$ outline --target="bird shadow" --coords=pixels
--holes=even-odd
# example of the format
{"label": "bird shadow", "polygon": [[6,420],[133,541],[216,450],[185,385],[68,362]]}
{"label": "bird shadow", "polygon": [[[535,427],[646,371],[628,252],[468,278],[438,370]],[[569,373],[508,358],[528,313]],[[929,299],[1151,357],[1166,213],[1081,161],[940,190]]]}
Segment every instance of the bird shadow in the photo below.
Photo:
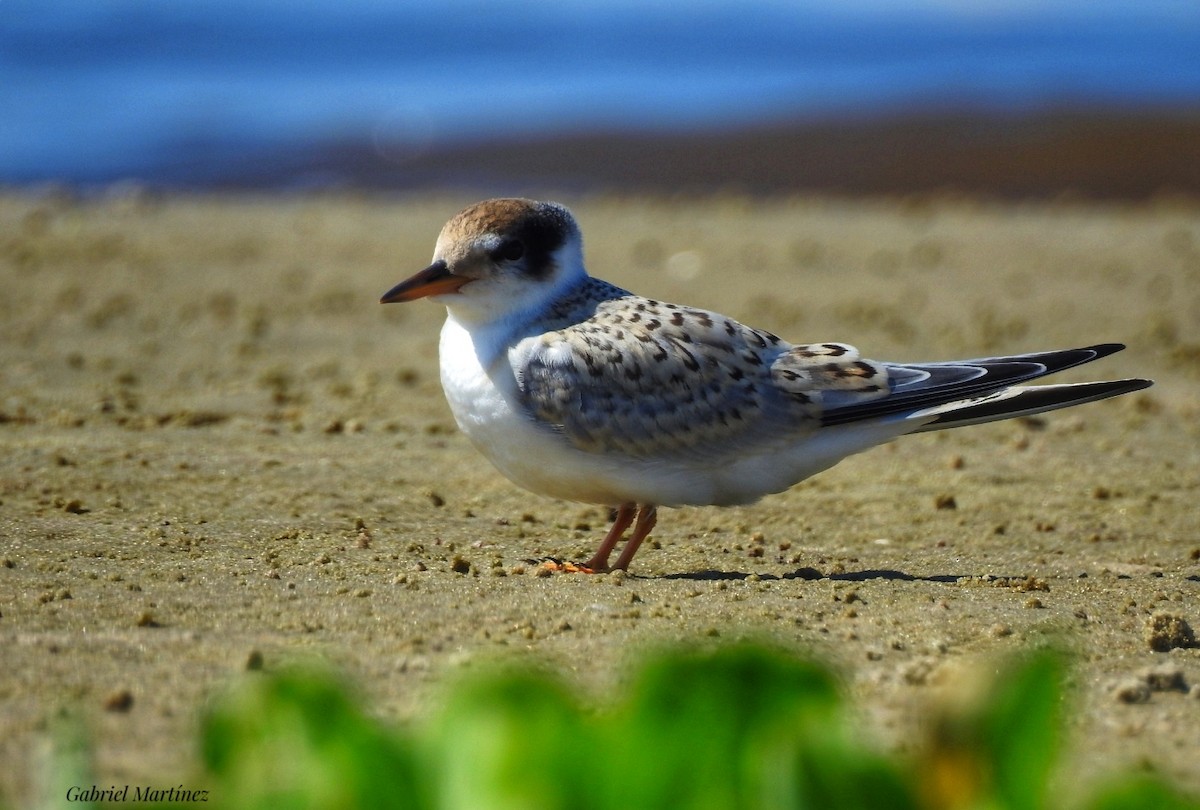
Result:
{"label": "bird shadow", "polygon": [[[755,573],[759,581],[806,580],[819,580],[859,582],[871,580],[916,581],[946,583],[953,583],[963,579],[965,575],[951,575],[947,574],[920,576],[897,570],[885,569],[872,569],[856,571],[825,573],[810,567],[803,567],[790,572],[779,574]],[[653,578],[669,580],[719,581],[744,580],[750,577],[752,573],[735,571],[709,570],[666,574]],[[988,576],[991,581],[1025,581],[1027,576]]]}
{"label": "bird shadow", "polygon": [[[954,583],[964,579],[981,579],[993,584],[1020,584],[1030,581],[1030,575],[995,575],[991,574],[965,575],[943,574],[920,576],[893,569],[871,569],[855,571],[824,573],[812,567],[805,567],[781,574],[774,574],[754,572],[707,570],[664,574],[644,578],[666,580],[727,581],[745,580],[754,575],[759,581],[818,580],[860,582],[872,580],[948,583]],[[1188,575],[1186,581],[1200,582],[1200,575]],[[1130,579],[1130,575],[1119,575],[1118,579]]]}

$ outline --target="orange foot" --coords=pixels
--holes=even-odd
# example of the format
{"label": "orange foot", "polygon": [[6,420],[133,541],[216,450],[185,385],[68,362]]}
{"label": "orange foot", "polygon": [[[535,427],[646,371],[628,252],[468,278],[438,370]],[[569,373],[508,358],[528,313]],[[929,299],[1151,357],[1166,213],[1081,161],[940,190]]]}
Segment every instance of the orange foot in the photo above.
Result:
{"label": "orange foot", "polygon": [[541,568],[560,573],[576,573],[591,574],[602,573],[602,571],[580,564],[551,557],[547,557],[536,560],[529,561],[538,564]]}

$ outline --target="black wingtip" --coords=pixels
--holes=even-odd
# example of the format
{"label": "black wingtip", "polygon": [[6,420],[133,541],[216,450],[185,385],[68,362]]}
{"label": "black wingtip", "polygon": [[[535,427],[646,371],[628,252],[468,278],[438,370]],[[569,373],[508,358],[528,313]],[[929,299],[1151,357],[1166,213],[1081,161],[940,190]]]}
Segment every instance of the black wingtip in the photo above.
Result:
{"label": "black wingtip", "polygon": [[1109,343],[1097,344],[1086,348],[1094,352],[1096,356],[1092,359],[1099,359],[1121,351],[1127,347],[1125,343]]}
{"label": "black wingtip", "polygon": [[1145,389],[1154,384],[1152,380],[1139,378],[1043,386],[1015,387],[997,396],[946,411],[913,432],[922,432],[971,425],[1029,415],[1095,402]]}

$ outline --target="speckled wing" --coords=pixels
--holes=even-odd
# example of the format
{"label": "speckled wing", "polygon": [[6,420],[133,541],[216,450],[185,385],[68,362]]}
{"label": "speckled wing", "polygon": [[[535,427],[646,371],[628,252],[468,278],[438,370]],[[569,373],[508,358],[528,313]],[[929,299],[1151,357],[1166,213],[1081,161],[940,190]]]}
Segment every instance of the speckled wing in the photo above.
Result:
{"label": "speckled wing", "polygon": [[720,463],[722,459],[752,452],[755,446],[791,441],[820,427],[821,401],[827,392],[870,399],[887,394],[886,374],[878,365],[860,360],[854,350],[841,344],[790,345],[768,332],[754,329],[717,314],[628,295],[601,302],[585,320],[523,340],[509,354],[524,405],[533,418],[559,432],[580,449],[642,457],[682,456]]}

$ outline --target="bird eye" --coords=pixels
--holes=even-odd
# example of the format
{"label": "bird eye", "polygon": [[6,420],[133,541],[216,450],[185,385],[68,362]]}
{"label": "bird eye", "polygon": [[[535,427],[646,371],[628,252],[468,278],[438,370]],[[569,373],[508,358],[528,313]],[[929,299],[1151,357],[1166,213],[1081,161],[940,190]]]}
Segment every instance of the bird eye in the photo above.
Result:
{"label": "bird eye", "polygon": [[493,257],[499,260],[514,261],[520,259],[523,255],[525,251],[525,247],[521,241],[517,239],[507,239],[493,252]]}

